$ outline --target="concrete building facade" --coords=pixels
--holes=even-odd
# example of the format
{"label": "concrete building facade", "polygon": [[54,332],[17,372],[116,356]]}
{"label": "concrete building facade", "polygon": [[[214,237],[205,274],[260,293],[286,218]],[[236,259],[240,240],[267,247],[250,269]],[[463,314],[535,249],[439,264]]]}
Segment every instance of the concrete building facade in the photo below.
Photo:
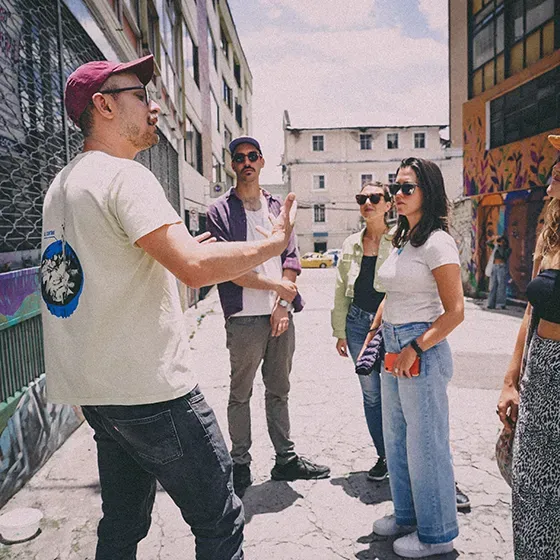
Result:
{"label": "concrete building facade", "polygon": [[509,297],[525,299],[525,289],[531,275],[531,263],[539,225],[542,221],[546,200],[546,189],[557,154],[547,140],[547,134],[560,132],[560,0],[455,0],[449,3],[450,104],[450,132],[451,148],[464,154],[463,195],[471,201],[471,258],[468,264],[469,290],[474,295],[488,288],[484,270],[491,251],[486,242],[493,234],[507,235],[512,249],[509,265],[510,280],[508,290]]}
{"label": "concrete building facade", "polygon": [[441,138],[440,133],[445,125],[393,127],[370,126],[341,128],[298,128],[291,125],[289,115],[284,113],[284,153],[282,159],[284,181],[297,196],[299,208],[296,226],[300,252],[319,251],[341,247],[343,240],[361,227],[359,210],[354,198],[365,181],[393,182],[399,163],[403,158],[415,156],[435,161],[442,169],[449,198],[453,200],[461,196],[461,153],[450,153],[446,148],[447,142]]}

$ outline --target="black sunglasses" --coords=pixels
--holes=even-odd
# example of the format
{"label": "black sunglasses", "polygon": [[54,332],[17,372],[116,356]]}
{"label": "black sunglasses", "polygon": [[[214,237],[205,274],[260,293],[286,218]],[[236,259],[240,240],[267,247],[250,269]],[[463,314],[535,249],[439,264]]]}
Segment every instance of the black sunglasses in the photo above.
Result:
{"label": "black sunglasses", "polygon": [[250,162],[256,162],[261,156],[262,155],[258,152],[256,151],[252,151],[247,154],[241,153],[237,153],[233,155],[232,160],[236,163],[243,163],[246,157]]}
{"label": "black sunglasses", "polygon": [[368,195],[363,194],[359,194],[355,195],[356,201],[360,206],[364,205],[368,199],[371,203],[375,205],[379,203],[383,198],[385,201],[385,195],[378,193],[373,193]]}
{"label": "black sunglasses", "polygon": [[413,194],[415,190],[419,185],[412,183],[394,183],[389,185],[389,190],[392,196],[396,196],[400,190],[405,196],[409,196]]}
{"label": "black sunglasses", "polygon": [[100,91],[98,93],[107,94],[122,93],[120,92],[139,90],[143,90],[144,94],[144,101],[146,105],[149,105],[150,101],[147,89],[145,85],[140,86],[134,86],[122,88],[109,89]]}

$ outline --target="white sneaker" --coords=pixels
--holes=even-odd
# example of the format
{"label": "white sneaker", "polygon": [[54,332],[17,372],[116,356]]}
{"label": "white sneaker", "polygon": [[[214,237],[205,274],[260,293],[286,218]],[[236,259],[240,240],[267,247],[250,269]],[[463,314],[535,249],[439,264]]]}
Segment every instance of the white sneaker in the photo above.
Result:
{"label": "white sneaker", "polygon": [[415,531],[416,527],[417,526],[398,525],[394,514],[391,514],[377,520],[373,523],[373,532],[380,536],[394,536],[406,534]]}
{"label": "white sneaker", "polygon": [[394,541],[393,545],[393,549],[396,554],[405,558],[421,558],[448,553],[453,551],[453,541],[444,543],[430,544],[419,541],[417,530],[416,531]]}

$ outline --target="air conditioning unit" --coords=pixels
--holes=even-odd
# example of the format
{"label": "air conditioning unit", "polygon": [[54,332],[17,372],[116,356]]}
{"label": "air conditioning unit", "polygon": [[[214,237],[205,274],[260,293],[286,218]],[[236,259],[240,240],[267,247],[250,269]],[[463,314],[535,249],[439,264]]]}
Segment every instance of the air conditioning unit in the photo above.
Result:
{"label": "air conditioning unit", "polygon": [[213,198],[217,198],[225,193],[227,189],[225,183],[223,182],[213,182],[211,183],[210,184],[210,197]]}

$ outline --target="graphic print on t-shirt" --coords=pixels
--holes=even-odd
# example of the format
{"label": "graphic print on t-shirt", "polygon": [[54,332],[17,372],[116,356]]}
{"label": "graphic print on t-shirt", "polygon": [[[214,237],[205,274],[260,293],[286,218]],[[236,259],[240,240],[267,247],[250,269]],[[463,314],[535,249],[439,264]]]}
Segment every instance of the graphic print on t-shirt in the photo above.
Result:
{"label": "graphic print on t-shirt", "polygon": [[66,318],[72,315],[77,308],[83,287],[84,279],[83,270],[77,255],[71,246],[66,242],[59,240],[50,244],[44,251],[41,262],[41,289],[42,297],[50,313],[57,317]]}

